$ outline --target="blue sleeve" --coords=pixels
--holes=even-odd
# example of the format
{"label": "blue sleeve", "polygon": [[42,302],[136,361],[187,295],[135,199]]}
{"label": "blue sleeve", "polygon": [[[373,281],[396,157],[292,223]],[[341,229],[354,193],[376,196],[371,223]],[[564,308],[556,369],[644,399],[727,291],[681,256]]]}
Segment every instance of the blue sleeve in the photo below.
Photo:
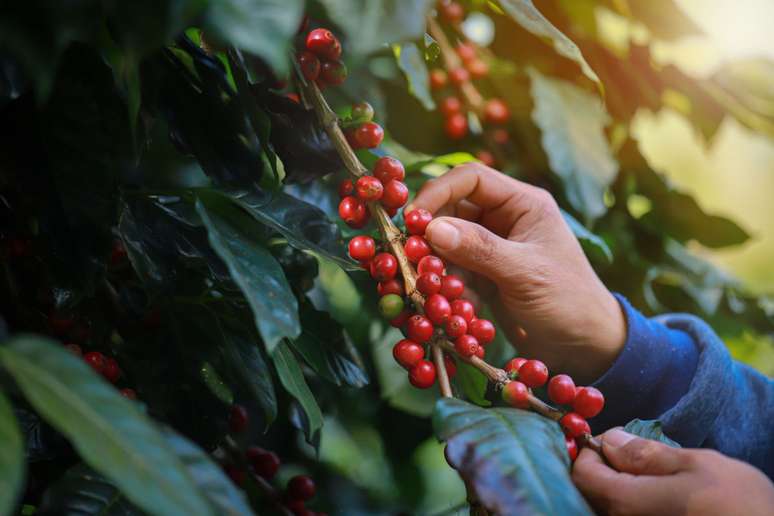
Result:
{"label": "blue sleeve", "polygon": [[617,296],[627,319],[627,338],[624,348],[610,369],[594,385],[606,396],[606,406],[602,413],[590,421],[594,432],[625,424],[632,419],[660,419],[667,435],[685,447],[708,447],[756,466],[770,477],[774,477],[774,381],[731,359],[725,345],[706,323],[691,315],[674,314],[648,319],[636,310],[622,296]]}

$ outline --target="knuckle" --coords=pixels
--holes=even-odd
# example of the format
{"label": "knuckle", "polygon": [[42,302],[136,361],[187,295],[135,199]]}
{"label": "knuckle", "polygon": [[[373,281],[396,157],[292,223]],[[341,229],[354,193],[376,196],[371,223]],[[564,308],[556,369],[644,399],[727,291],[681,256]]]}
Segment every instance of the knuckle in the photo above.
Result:
{"label": "knuckle", "polygon": [[627,462],[634,471],[644,471],[648,470],[661,450],[661,446],[657,442],[644,439],[635,439],[624,447],[624,452]]}

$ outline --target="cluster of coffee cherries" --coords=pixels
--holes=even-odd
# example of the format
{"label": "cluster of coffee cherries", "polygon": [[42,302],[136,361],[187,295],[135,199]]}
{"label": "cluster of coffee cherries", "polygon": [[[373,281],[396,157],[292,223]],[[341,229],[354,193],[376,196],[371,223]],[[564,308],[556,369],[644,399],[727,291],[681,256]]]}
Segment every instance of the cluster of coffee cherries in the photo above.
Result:
{"label": "cluster of coffee cherries", "polygon": [[347,68],[341,60],[342,47],[338,39],[330,30],[323,28],[318,28],[309,32],[305,39],[305,49],[298,52],[297,59],[300,70],[306,80],[316,82],[319,87],[334,86],[342,84],[348,76]]}
{"label": "cluster of coffee cherries", "polygon": [[[224,470],[238,488],[244,486],[248,472],[257,476],[267,481],[271,481],[277,473],[281,465],[280,459],[276,453],[258,446],[253,445],[247,447],[244,453],[243,461],[247,466],[229,463],[224,466]],[[306,475],[296,475],[288,481],[282,493],[277,493],[276,500],[295,516],[327,516],[326,513],[312,511],[305,506],[316,495],[316,485],[313,479]],[[244,406],[235,403],[231,408],[229,419],[229,429],[232,434],[241,434],[246,430],[249,419],[248,413]]]}
{"label": "cluster of coffee cherries", "polygon": [[[348,179],[341,182],[338,189],[341,200],[338,207],[339,216],[349,226],[355,229],[362,229],[370,221],[370,213],[367,206],[368,202],[379,202],[384,208],[390,217],[394,217],[399,209],[408,201],[409,189],[403,181],[405,177],[405,169],[400,161],[391,157],[381,157],[376,162],[372,170],[372,175],[365,175],[359,178],[354,182]],[[349,243],[350,255],[364,265],[371,263],[376,247],[374,241],[368,237],[356,237]],[[397,269],[397,262],[394,256],[390,255],[391,261],[385,257],[378,259],[379,267],[386,269],[383,276],[390,276],[389,270],[393,270],[392,277]]]}
{"label": "cluster of coffee cherries", "polygon": [[503,401],[514,408],[528,409],[530,404],[531,389],[539,388],[547,385],[548,398],[557,405],[567,408],[559,421],[565,435],[565,441],[570,459],[574,461],[578,453],[578,444],[585,434],[590,434],[590,427],[586,419],[594,417],[600,413],[604,406],[604,396],[599,390],[593,387],[576,386],[572,378],[564,373],[549,378],[549,372],[545,364],[538,360],[528,360],[519,356],[509,361],[504,368],[512,380],[504,385],[501,394]]}

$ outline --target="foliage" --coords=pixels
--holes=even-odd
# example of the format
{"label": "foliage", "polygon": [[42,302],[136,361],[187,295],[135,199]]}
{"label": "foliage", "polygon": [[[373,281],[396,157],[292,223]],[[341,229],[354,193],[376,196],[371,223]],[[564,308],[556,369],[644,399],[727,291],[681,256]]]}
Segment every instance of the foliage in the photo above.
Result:
{"label": "foliage", "polygon": [[[471,156],[483,143],[479,132],[458,143],[444,137],[428,83],[428,69],[439,65],[438,44],[425,34],[424,17],[434,7],[429,0],[353,0],[167,0],[136,2],[78,0],[67,2],[9,2],[0,9],[0,239],[3,255],[0,279],[0,514],[30,503],[43,515],[74,507],[86,514],[246,514],[269,510],[254,491],[238,491],[210,457],[222,455],[230,405],[246,405],[251,421],[242,446],[256,442],[281,454],[291,470],[317,473],[321,486],[315,509],[364,514],[418,510],[433,485],[414,456],[433,432],[426,416],[434,412],[435,433],[449,444],[449,459],[475,486],[489,508],[517,507],[524,512],[586,513],[588,509],[569,482],[563,443],[557,425],[530,413],[436,399],[435,393],[413,391],[388,355],[397,333],[380,320],[364,274],[347,258],[344,243],[351,230],[335,223],[340,160],[316,116],[274,87],[294,71],[288,54],[303,36],[295,34],[306,11],[317,25],[340,30],[350,75],[346,85],[324,92],[334,108],[365,99],[374,105],[389,134],[381,150],[358,152],[366,165],[385,152],[404,161],[412,190]],[[732,278],[688,250],[692,245],[720,248],[744,243],[750,236],[734,222],[710,213],[648,165],[629,129],[638,110],[677,109],[710,144],[723,117],[730,116],[752,130],[774,138],[770,85],[774,64],[759,59],[727,64],[704,82],[651,58],[650,43],[695,32],[672,2],[584,1],[469,1],[464,4],[494,22],[489,77],[479,83],[484,94],[504,98],[512,113],[501,168],[507,173],[551,190],[603,281],[646,312],[689,311],[706,319],[725,337],[772,331],[771,305],[750,295]],[[595,8],[613,11],[647,27],[651,37],[618,54],[604,44],[592,13]],[[131,402],[60,345],[71,342],[116,358],[124,374],[118,386],[134,388],[141,402]],[[458,387],[473,404],[489,405],[484,379],[477,371],[460,367]],[[360,469],[336,461],[336,450],[319,450],[320,442],[337,446],[371,465]],[[663,439],[655,425],[639,423],[638,433]],[[118,241],[127,258],[114,255]],[[540,474],[527,469],[539,459]]]}

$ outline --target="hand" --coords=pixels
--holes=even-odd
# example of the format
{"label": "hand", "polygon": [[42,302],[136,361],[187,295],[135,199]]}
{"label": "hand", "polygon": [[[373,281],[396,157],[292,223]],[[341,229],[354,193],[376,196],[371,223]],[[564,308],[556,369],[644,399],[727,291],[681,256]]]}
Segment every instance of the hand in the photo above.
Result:
{"label": "hand", "polygon": [[707,516],[736,514],[750,516],[774,514],[774,486],[763,473],[749,465],[711,450],[672,448],[655,441],[638,438],[619,429],[611,429],[602,436],[603,453],[610,466],[606,465],[601,456],[588,448],[582,450],[574,465],[572,478],[581,492],[600,513],[619,515],[696,515]]}
{"label": "hand", "polygon": [[426,229],[426,237],[439,255],[448,261],[491,280],[500,299],[492,307],[502,328],[524,356],[542,359],[553,371],[570,373],[582,382],[593,382],[608,369],[622,348],[626,337],[625,320],[618,302],[599,280],[550,194],[544,190],[516,180],[480,164],[466,164],[455,168],[444,175],[425,184],[409,208],[424,208],[437,216]]}

